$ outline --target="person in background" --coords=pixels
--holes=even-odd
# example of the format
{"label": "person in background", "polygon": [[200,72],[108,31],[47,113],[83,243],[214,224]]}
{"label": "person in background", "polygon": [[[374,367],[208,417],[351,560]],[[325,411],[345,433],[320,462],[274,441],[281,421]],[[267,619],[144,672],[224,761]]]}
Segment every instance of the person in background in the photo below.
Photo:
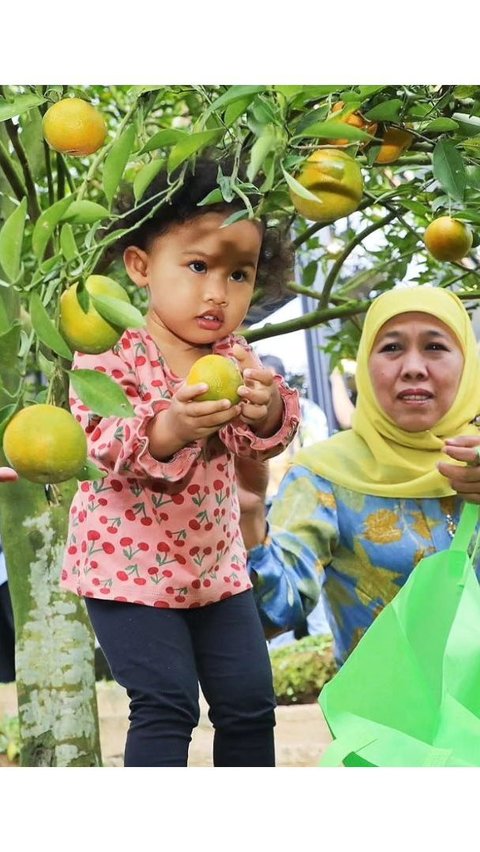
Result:
{"label": "person in background", "polygon": [[341,360],[341,369],[335,366],[330,375],[330,380],[333,410],[340,429],[348,429],[352,427],[353,414],[355,409],[356,391],[355,379],[356,363],[348,359]]}
{"label": "person in background", "polygon": [[[0,542],[0,683],[8,683],[15,680],[15,635],[13,614],[8,585],[8,579],[4,554]],[[12,468],[0,466],[0,482],[12,482],[18,479],[18,475]]]}
{"label": "person in background", "polygon": [[322,589],[333,636],[336,662],[341,666],[385,604],[392,600],[423,556],[447,549],[454,535],[464,500],[480,504],[480,366],[475,337],[467,311],[456,295],[442,288],[425,285],[391,290],[373,301],[366,316],[358,352],[356,378],[358,393],[352,428],[299,451],[284,478],[267,519],[265,515],[266,471],[261,465],[237,466],[237,480],[242,511],[242,530],[249,553],[249,566],[265,631],[271,634],[295,628],[313,610]]}

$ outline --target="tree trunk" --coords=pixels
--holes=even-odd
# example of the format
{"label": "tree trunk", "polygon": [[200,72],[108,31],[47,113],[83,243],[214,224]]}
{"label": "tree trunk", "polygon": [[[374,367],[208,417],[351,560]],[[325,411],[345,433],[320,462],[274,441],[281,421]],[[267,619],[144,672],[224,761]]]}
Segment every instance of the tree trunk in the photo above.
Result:
{"label": "tree trunk", "polygon": [[59,590],[59,578],[67,531],[68,510],[76,484],[74,480],[52,488],[49,501],[44,487],[23,480],[0,486],[0,532],[6,559],[16,632],[16,676],[21,744],[20,761],[21,766],[100,766],[101,760],[94,660],[94,637],[83,602],[74,595]]}

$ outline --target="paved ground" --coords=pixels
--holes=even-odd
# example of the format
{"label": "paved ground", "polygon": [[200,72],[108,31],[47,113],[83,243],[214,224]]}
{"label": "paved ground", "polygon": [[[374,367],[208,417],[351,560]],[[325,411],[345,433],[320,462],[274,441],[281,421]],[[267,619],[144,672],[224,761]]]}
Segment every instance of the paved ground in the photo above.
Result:
{"label": "paved ground", "polygon": [[[318,704],[314,704],[282,706],[277,708],[276,745],[277,767],[316,767],[321,755],[331,738]],[[123,689],[113,682],[104,681],[97,684],[97,690],[100,724],[100,733],[104,766],[122,766],[122,751],[127,728],[128,700]],[[202,702],[200,724],[194,732],[190,752],[189,765],[199,767],[212,766],[211,756],[212,748],[212,728],[206,714],[206,704]],[[16,694],[14,685],[0,685],[0,718],[3,714],[16,715]]]}

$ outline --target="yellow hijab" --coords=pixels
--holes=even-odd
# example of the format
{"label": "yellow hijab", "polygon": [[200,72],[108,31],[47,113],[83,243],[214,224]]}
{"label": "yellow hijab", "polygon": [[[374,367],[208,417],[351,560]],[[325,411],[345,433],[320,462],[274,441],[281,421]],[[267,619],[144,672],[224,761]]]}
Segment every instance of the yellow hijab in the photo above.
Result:
{"label": "yellow hijab", "polygon": [[[356,378],[358,397],[351,430],[339,433],[324,441],[301,450],[294,458],[294,463],[302,465],[333,482],[360,493],[391,497],[441,497],[454,494],[446,478],[437,471],[436,464],[441,460],[456,463],[441,451],[446,438],[460,435],[479,434],[478,427],[471,422],[480,412],[480,365],[475,338],[469,316],[457,296],[443,288],[424,286],[395,289],[383,294],[373,301],[366,316],[358,352]],[[455,400],[448,412],[429,430],[418,432],[408,432],[398,427],[386,414],[377,402],[370,379],[368,361],[377,333],[386,322],[400,313],[418,311],[433,315],[447,325],[456,336],[464,354],[464,368]]]}

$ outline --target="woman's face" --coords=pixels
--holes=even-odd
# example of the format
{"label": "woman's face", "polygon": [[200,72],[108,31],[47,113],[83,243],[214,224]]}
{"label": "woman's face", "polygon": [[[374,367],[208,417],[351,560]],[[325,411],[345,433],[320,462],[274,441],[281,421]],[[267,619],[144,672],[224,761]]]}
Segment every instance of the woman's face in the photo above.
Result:
{"label": "woman's face", "polygon": [[419,312],[408,312],[392,318],[383,325],[377,335],[369,359],[369,372],[373,388],[378,402],[388,416],[401,428],[410,433],[431,429],[446,413],[454,402],[462,375],[464,360],[462,351],[455,335],[445,324],[430,314]]}

